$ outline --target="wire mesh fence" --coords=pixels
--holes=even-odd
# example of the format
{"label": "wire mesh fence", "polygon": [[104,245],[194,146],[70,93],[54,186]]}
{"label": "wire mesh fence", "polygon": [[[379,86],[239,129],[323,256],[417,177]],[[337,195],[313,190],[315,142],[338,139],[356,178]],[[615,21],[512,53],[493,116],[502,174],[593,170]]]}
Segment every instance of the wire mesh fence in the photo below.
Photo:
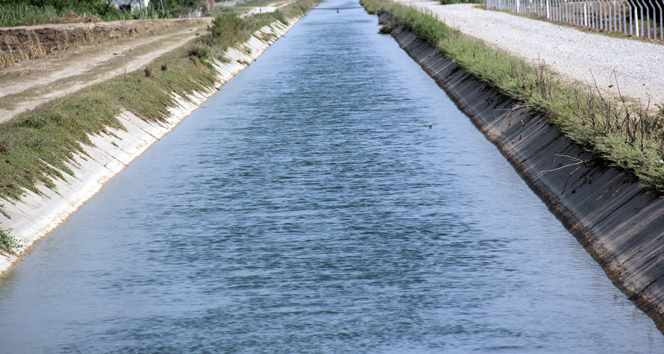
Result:
{"label": "wire mesh fence", "polygon": [[601,31],[621,32],[629,35],[651,39],[664,39],[664,25],[663,21],[664,0],[606,0],[584,1],[554,0],[486,0],[487,9],[508,11],[521,14],[538,16],[556,22],[562,22],[590,28]]}

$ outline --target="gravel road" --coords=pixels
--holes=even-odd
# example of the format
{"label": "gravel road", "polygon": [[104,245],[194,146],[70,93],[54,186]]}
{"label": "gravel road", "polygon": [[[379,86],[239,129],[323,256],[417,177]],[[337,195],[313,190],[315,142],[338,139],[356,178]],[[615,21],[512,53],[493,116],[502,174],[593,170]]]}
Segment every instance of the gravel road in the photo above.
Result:
{"label": "gravel road", "polygon": [[646,104],[650,98],[653,104],[664,104],[664,46],[625,39],[612,38],[542,21],[533,20],[501,12],[484,10],[468,5],[440,5],[435,2],[423,2],[408,0],[397,0],[421,8],[429,9],[448,25],[466,34],[483,40],[494,47],[503,49],[528,60],[535,61],[541,58],[552,69],[570,79],[593,84],[593,75],[599,87],[612,94],[618,95],[618,86],[623,95],[639,99]]}

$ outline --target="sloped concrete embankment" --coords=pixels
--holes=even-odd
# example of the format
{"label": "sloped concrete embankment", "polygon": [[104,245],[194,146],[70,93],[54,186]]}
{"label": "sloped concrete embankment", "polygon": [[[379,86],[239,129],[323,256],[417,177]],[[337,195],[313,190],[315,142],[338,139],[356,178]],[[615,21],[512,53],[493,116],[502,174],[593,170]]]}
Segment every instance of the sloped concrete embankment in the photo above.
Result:
{"label": "sloped concrete embankment", "polygon": [[[660,331],[664,331],[664,198],[658,198],[649,193],[639,180],[607,166],[563,135],[557,127],[548,123],[546,118],[518,108],[520,103],[497,92],[455,64],[434,48],[403,28],[399,28],[392,33],[402,48],[437,82],[490,141],[494,143],[532,189],[601,266],[614,284],[654,320]],[[386,21],[388,14],[381,14],[381,19]]]}
{"label": "sloped concrete embankment", "polygon": [[[242,50],[229,49],[225,55],[232,60],[228,63],[215,62],[218,72],[217,83],[207,91],[194,93],[189,97],[175,97],[176,102],[165,122],[148,122],[127,111],[123,112],[119,117],[127,131],[108,128],[109,134],[90,136],[93,146],[84,147],[87,155],[79,154],[69,166],[77,177],[69,177],[67,181],[55,180],[57,187],[54,191],[45,187],[40,187],[41,195],[29,191],[23,196],[22,201],[14,204],[5,204],[5,212],[10,218],[0,215],[0,222],[4,228],[12,229],[11,234],[19,240],[23,246],[19,256],[0,254],[0,274],[5,273],[32,249],[38,241],[52,231],[103,188],[104,184],[110,180],[157,141],[173,129],[227,82],[245,68],[294,25],[296,21],[287,26],[277,22],[260,30],[247,42],[240,46]],[[257,38],[271,38],[262,40]]]}

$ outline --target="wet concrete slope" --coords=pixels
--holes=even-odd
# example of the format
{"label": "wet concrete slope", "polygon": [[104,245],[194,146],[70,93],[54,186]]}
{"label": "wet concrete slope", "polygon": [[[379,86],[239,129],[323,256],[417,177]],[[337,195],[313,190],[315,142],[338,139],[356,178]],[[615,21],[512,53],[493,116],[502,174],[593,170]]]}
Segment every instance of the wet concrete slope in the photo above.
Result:
{"label": "wet concrete slope", "polygon": [[[494,143],[529,185],[601,266],[613,282],[633,301],[654,320],[660,330],[664,332],[664,213],[664,199],[652,196],[638,179],[628,176],[593,159],[593,156],[564,136],[558,128],[548,123],[545,117],[534,115],[519,107],[520,103],[497,92],[459,67],[435,49],[405,29],[399,28],[392,33],[402,48],[428,72],[490,141]],[[380,20],[386,20],[388,15],[383,13]]]}

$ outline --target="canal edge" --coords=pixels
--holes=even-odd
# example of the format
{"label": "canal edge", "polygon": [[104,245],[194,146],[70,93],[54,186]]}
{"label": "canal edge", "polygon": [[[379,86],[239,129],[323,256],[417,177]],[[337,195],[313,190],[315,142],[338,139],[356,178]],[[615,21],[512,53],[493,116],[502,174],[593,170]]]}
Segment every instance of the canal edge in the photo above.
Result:
{"label": "canal edge", "polygon": [[[402,26],[392,32],[393,37],[404,51],[424,69],[449,96],[457,106],[498,149],[529,186],[603,269],[609,278],[624,294],[653,320],[660,331],[664,333],[664,242],[664,198],[653,196],[639,179],[625,174],[605,164],[566,137],[555,125],[549,123],[546,117],[528,112],[520,102],[505,96],[460,67],[435,48]],[[378,13],[379,21],[384,22],[389,19],[389,13]]]}
{"label": "canal edge", "polygon": [[[73,162],[66,164],[76,175],[67,181],[53,180],[57,188],[51,189],[44,186],[38,186],[41,195],[28,190],[20,202],[4,204],[4,213],[10,217],[3,216],[3,228],[11,230],[11,235],[21,242],[22,248],[18,254],[0,253],[0,278],[8,273],[30,253],[45,238],[53,232],[102,190],[104,186],[132,162],[146,151],[155,143],[174,129],[185,119],[204,104],[211,96],[259,57],[268,48],[295,26],[301,17],[292,18],[288,26],[277,21],[256,31],[248,41],[237,46],[247,50],[228,49],[226,56],[231,59],[227,64],[216,60],[213,64],[217,72],[217,82],[209,90],[197,91],[186,97],[174,96],[174,108],[170,108],[168,117],[162,122],[148,122],[127,111],[121,112],[117,117],[123,124],[127,131],[108,128],[111,134],[88,136],[95,147],[85,146],[85,154],[79,153],[74,156]],[[273,38],[267,39],[261,34],[274,34]]]}

